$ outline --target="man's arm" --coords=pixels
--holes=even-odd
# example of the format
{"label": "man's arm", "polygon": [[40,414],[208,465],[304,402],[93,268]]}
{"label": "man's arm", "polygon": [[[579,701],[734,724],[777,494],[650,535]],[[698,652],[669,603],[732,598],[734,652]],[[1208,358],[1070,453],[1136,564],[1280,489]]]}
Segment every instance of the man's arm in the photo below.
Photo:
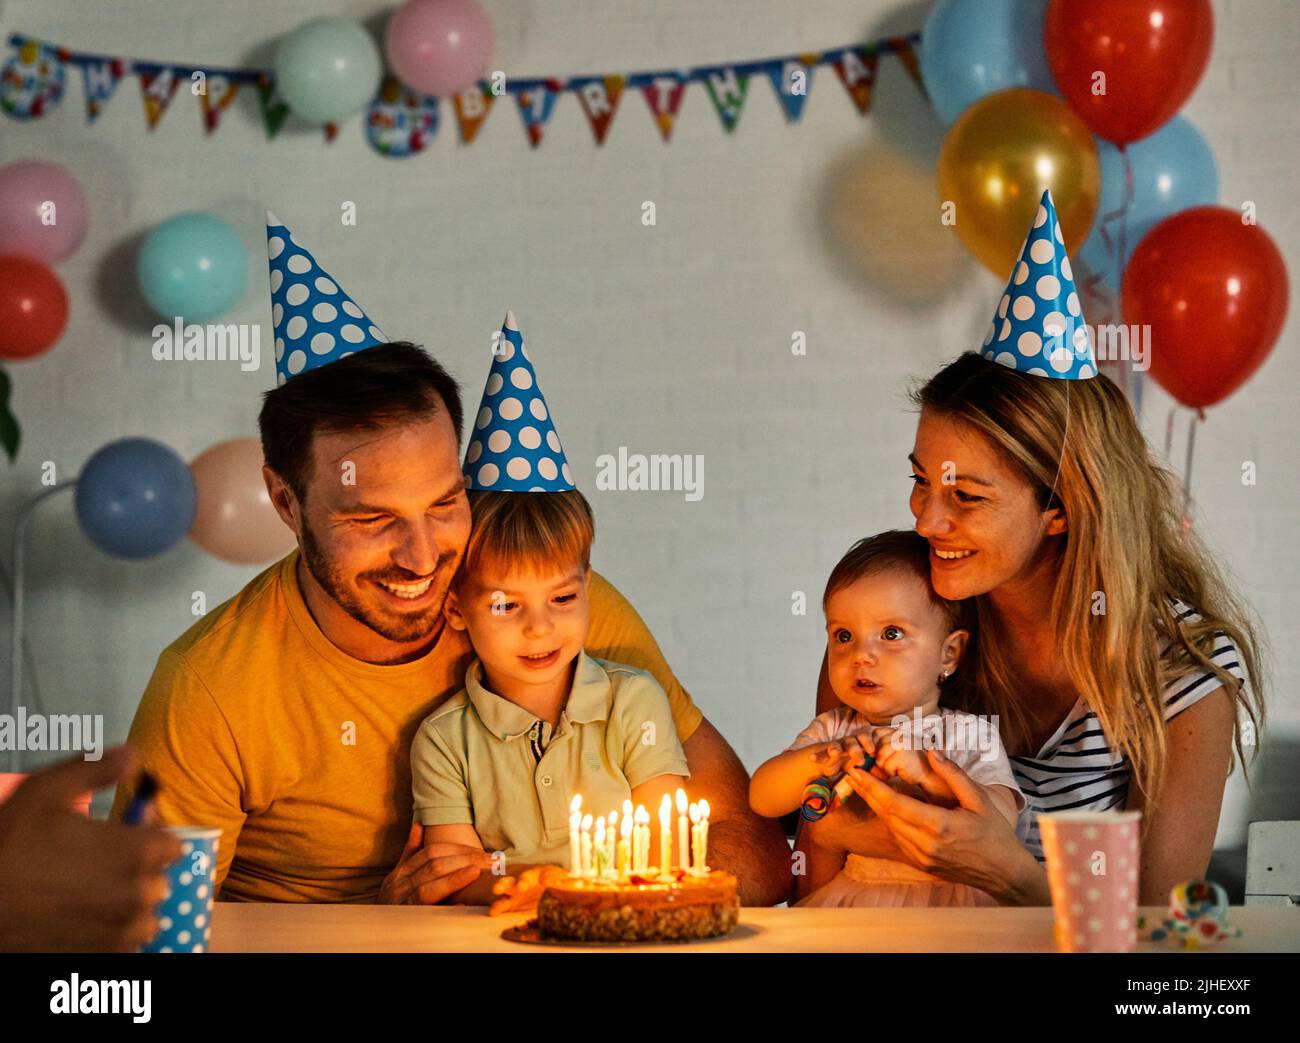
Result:
{"label": "man's arm", "polygon": [[[221,888],[230,867],[245,818],[243,807],[243,770],[234,736],[224,716],[205,685],[179,653],[163,650],[133,720],[128,741],[136,753],[138,765],[157,780],[156,820],[159,825],[198,825],[222,829],[213,879],[216,888]],[[119,816],[133,797],[138,775],[134,774],[119,781],[111,815]]]}
{"label": "man's arm", "polygon": [[738,877],[742,905],[772,906],[788,899],[791,886],[791,853],[778,821],[759,817],[748,805],[749,777],[737,755],[706,717],[683,745],[691,772],[690,795],[693,800],[707,799],[710,806],[708,860],[711,866],[729,871]]}

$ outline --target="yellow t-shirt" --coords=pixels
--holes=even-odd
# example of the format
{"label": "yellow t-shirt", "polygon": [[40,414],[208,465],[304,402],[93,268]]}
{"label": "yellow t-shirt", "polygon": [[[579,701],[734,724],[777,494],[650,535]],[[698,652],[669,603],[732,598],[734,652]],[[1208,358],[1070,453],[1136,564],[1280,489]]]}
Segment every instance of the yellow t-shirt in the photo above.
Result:
{"label": "yellow t-shirt", "polygon": [[[312,619],[297,582],[297,549],[189,629],[161,653],[130,730],[129,740],[159,785],[158,818],[163,824],[220,827],[222,832],[214,878],[223,900],[278,901],[371,901],[402,851],[413,818],[409,751],[415,731],[436,707],[460,690],[473,653],[465,633],[446,626],[436,645],[422,658],[399,665],[374,665],[355,659],[330,642]],[[685,743],[703,717],[671,671],[651,633],[629,602],[594,570],[589,591],[590,629],[584,646],[590,655],[648,670],[667,693],[679,739]],[[118,785],[113,814],[121,813],[133,790],[134,780]]]}

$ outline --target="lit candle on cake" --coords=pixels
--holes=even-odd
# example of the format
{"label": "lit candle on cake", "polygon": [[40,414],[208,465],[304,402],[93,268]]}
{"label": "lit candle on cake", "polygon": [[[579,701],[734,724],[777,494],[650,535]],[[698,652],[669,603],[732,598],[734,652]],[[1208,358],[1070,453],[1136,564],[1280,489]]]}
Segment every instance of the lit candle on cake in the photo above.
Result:
{"label": "lit candle on cake", "polygon": [[581,824],[581,796],[576,794],[570,804],[571,812],[569,820],[570,826],[570,839],[571,875],[576,876],[580,875],[581,869],[581,850],[579,829]]}
{"label": "lit candle on cake", "polygon": [[694,875],[700,875],[701,871],[702,839],[700,833],[700,809],[698,804],[692,803],[689,807],[689,814],[691,822],[692,854],[690,865],[690,872]]}
{"label": "lit candle on cake", "polygon": [[671,818],[672,802],[670,797],[666,792],[662,799],[659,811],[660,827],[660,874],[665,876],[670,874],[672,862],[671,857]]}
{"label": "lit candle on cake", "polygon": [[676,792],[676,806],[678,813],[678,829],[679,865],[683,868],[689,867],[690,861],[690,847],[688,838],[687,799],[684,789],[679,787]]}
{"label": "lit candle on cake", "polygon": [[595,876],[600,879],[604,874],[606,863],[606,823],[604,818],[596,818],[595,825],[593,867]]}
{"label": "lit candle on cake", "polygon": [[581,833],[581,872],[583,876],[592,876],[592,839],[591,832],[593,820],[592,815],[588,814],[583,817],[580,825]]}
{"label": "lit candle on cake", "polygon": [[606,875],[616,876],[615,864],[616,854],[616,846],[618,835],[617,825],[618,821],[618,815],[617,811],[610,811],[608,818],[608,824],[606,832],[606,859],[605,863]]}
{"label": "lit candle on cake", "polygon": [[620,880],[624,879],[628,876],[631,850],[631,838],[634,825],[632,815],[625,813],[621,819],[617,858],[618,876]]}
{"label": "lit candle on cake", "polygon": [[649,859],[650,837],[649,823],[650,817],[649,813],[644,806],[640,805],[635,810],[635,835],[634,849],[636,853],[634,860],[635,872],[644,874],[648,869]]}
{"label": "lit candle on cake", "polygon": [[707,853],[709,820],[710,807],[707,800],[701,799],[699,805],[701,815],[700,826],[700,847],[699,862],[702,873],[708,873]]}

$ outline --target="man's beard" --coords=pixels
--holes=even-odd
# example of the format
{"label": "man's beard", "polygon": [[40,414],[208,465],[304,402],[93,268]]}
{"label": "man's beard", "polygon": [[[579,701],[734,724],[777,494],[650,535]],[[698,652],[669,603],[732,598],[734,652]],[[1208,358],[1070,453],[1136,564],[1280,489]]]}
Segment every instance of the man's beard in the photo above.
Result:
{"label": "man's beard", "polygon": [[341,570],[336,569],[317,543],[304,519],[303,530],[303,559],[312,575],[329,596],[353,619],[393,642],[408,643],[430,636],[442,622],[441,615],[453,569],[443,567],[455,563],[455,553],[444,554],[438,559],[433,582],[443,584],[436,594],[434,603],[421,612],[407,616],[369,611],[356,596]]}

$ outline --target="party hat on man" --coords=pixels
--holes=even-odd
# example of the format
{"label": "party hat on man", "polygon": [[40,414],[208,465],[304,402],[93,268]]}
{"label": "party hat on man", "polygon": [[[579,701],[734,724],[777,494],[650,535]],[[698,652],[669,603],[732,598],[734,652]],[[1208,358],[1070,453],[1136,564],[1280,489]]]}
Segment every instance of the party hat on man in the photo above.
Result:
{"label": "party hat on man", "polygon": [[513,313],[508,311],[503,324],[465,458],[464,469],[467,489],[521,492],[555,492],[575,489],[573,478]]}
{"label": "party hat on man", "polygon": [[1049,190],[1044,191],[1020,258],[1014,269],[979,353],[986,359],[1029,374],[1071,380],[1092,378],[1097,372],[1091,335],[1084,321],[1059,218]]}
{"label": "party hat on man", "polygon": [[282,386],[288,379],[365,349],[388,342],[387,338],[358,305],[318,263],[309,251],[296,241],[286,226],[269,209],[266,214],[277,384]]}

